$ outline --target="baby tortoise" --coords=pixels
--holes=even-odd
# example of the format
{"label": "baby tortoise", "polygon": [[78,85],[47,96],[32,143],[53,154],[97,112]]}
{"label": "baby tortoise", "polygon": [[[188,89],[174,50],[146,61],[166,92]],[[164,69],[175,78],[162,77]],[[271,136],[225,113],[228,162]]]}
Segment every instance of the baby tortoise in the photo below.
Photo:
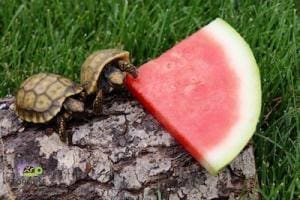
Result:
{"label": "baby tortoise", "polygon": [[96,115],[100,115],[102,113],[103,95],[110,92],[113,88],[122,86],[124,82],[125,74],[124,72],[128,72],[130,74],[135,78],[137,77],[137,70],[135,66],[130,63],[129,56],[129,52],[124,50],[116,49],[106,49],[97,51],[92,54],[86,59],[81,68],[81,83],[84,88],[85,92],[89,95],[96,94],[95,98],[93,102],[93,111]]}
{"label": "baby tortoise", "polygon": [[84,105],[81,101],[76,99],[72,96],[79,95],[84,89],[78,84],[68,79],[61,76],[55,74],[45,73],[40,73],[30,77],[23,82],[20,87],[17,93],[16,98],[16,112],[17,116],[23,120],[28,122],[39,123],[45,123],[51,120],[56,117],[57,126],[60,137],[63,142],[68,142],[68,136],[65,130],[66,128],[66,121],[70,119],[73,112],[84,112]]}

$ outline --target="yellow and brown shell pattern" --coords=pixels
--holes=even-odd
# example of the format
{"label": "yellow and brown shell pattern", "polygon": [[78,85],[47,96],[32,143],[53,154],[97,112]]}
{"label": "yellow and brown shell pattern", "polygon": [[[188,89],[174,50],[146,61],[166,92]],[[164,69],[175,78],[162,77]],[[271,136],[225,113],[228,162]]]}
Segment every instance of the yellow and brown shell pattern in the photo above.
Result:
{"label": "yellow and brown shell pattern", "polygon": [[88,95],[92,94],[97,92],[98,82],[102,71],[107,64],[115,60],[123,60],[127,62],[129,62],[129,52],[124,50],[118,49],[103,49],[105,50],[100,50],[93,53],[86,59],[81,68],[81,84],[84,88]]}
{"label": "yellow and brown shell pattern", "polygon": [[61,110],[63,103],[67,97],[80,93],[83,89],[80,85],[70,80],[59,75],[47,73],[40,73],[30,77],[23,82],[20,87],[17,93],[16,98],[16,114],[23,120],[30,122],[39,123],[43,123],[51,120]]}

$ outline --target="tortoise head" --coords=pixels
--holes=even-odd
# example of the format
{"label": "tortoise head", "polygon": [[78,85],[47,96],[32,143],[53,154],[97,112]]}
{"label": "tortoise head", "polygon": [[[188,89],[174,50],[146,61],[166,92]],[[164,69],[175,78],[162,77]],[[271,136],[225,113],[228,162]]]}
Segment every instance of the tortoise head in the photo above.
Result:
{"label": "tortoise head", "polygon": [[76,99],[69,97],[65,100],[65,101],[63,105],[64,105],[64,107],[67,111],[76,112],[83,112],[84,110],[84,103]]}
{"label": "tortoise head", "polygon": [[123,72],[118,68],[114,66],[110,65],[108,67],[107,65],[104,71],[104,76],[107,80],[109,84],[113,87],[118,87],[122,86],[124,82],[125,76],[124,72]]}

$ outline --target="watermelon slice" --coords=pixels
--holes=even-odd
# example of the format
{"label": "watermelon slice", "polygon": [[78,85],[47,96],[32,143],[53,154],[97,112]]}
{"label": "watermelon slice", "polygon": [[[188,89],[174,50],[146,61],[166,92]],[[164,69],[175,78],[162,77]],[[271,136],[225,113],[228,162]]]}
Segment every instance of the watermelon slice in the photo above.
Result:
{"label": "watermelon slice", "polygon": [[248,142],[255,130],[259,118],[261,106],[261,88],[259,71],[254,57],[248,45],[244,40],[231,26],[221,19],[216,19],[157,58],[139,67],[139,76],[136,80],[130,76],[126,76],[126,84],[128,88],[144,107],[212,174],[215,174],[234,159]]}

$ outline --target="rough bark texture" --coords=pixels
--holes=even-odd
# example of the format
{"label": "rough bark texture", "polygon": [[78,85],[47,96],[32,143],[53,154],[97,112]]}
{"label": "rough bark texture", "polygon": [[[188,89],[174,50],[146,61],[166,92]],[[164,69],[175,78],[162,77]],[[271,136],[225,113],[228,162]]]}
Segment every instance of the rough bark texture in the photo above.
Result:
{"label": "rough bark texture", "polygon": [[[242,153],[226,168],[217,176],[211,176],[194,160],[182,148],[150,115],[146,113],[136,101],[116,98],[106,103],[105,112],[110,113],[120,111],[119,114],[110,115],[100,118],[90,118],[84,121],[80,120],[69,123],[68,131],[73,133],[72,139],[73,145],[69,146],[61,142],[57,134],[51,129],[52,125],[39,125],[27,124],[25,129],[23,123],[18,120],[13,112],[8,108],[9,104],[4,99],[0,105],[0,130],[1,134],[0,149],[0,199],[101,199],[108,200],[143,199],[147,200],[164,199],[178,200],[183,199],[191,200],[196,199],[258,199],[256,190],[257,184],[255,165],[252,146],[248,145]],[[43,175],[32,177],[26,177],[23,173],[24,167],[30,165],[34,167],[39,166],[43,167]]]}

